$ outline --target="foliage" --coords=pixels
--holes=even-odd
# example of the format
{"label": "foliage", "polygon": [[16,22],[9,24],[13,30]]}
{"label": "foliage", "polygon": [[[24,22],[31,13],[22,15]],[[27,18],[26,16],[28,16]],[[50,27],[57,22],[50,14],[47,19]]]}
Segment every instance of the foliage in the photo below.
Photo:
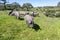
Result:
{"label": "foliage", "polygon": [[60,7],[60,2],[58,2],[57,6]]}
{"label": "foliage", "polygon": [[47,16],[54,17],[52,16],[56,13],[55,10],[46,10],[44,14]]}
{"label": "foliage", "polygon": [[22,7],[27,9],[27,11],[31,8],[33,8],[32,4],[28,3],[24,3]]}
{"label": "foliage", "polygon": [[[4,5],[6,6],[6,9],[4,10],[10,10],[15,8],[18,9],[16,8],[21,8],[20,4],[16,2],[12,2],[14,3]],[[4,6],[3,4],[0,4],[0,8],[1,6],[0,10],[1,10],[5,7]]]}
{"label": "foliage", "polygon": [[4,5],[4,9],[6,9],[6,6],[7,0],[1,0],[0,1],[2,1],[3,5]]}
{"label": "foliage", "polygon": [[19,8],[22,7],[18,4],[20,3],[14,2],[11,4],[14,8]]}
{"label": "foliage", "polygon": [[11,4],[6,4],[7,11],[8,10],[10,10],[15,8],[15,9],[19,10],[21,7],[18,3],[14,2]]}

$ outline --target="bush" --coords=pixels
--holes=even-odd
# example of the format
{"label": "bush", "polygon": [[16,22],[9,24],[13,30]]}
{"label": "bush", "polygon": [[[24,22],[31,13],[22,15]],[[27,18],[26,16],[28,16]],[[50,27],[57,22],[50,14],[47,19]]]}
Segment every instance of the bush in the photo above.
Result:
{"label": "bush", "polygon": [[53,17],[53,14],[57,13],[54,11],[56,10],[48,10],[46,11],[45,11],[44,15],[51,17]]}
{"label": "bush", "polygon": [[16,8],[17,11],[21,10],[19,9],[21,8]]}

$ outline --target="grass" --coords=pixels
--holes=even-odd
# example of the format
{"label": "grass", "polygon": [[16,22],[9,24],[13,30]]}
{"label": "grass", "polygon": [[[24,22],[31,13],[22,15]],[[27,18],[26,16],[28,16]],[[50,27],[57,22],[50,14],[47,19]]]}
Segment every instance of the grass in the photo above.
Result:
{"label": "grass", "polygon": [[24,20],[18,20],[13,16],[8,16],[7,13],[9,12],[5,11],[0,11],[0,40],[60,40],[60,18],[53,18],[47,17],[42,14],[43,13],[39,11],[40,15],[39,13],[39,17],[34,17],[34,20],[37,25],[39,25],[40,29],[36,31],[35,29],[27,27],[27,26]]}

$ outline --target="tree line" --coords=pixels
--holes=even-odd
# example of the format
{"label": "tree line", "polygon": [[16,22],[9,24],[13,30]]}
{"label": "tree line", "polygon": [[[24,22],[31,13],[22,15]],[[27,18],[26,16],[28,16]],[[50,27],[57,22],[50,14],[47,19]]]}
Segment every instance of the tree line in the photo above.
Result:
{"label": "tree line", "polygon": [[[24,9],[28,11],[29,9],[33,8],[33,5],[30,3],[25,3],[21,6],[19,3],[15,2],[14,2],[10,4],[8,3],[7,5],[7,0],[0,0],[0,10],[10,10],[16,8],[17,10],[21,9],[25,10]],[[60,2],[58,2],[57,5],[57,7],[60,7]]]}
{"label": "tree line", "polygon": [[0,0],[0,10],[8,10],[15,9],[13,8],[20,9],[18,8],[29,10],[30,8],[34,8],[33,7],[31,3],[25,3],[21,6],[19,3],[15,2],[11,3],[12,4],[7,4],[7,0]]}

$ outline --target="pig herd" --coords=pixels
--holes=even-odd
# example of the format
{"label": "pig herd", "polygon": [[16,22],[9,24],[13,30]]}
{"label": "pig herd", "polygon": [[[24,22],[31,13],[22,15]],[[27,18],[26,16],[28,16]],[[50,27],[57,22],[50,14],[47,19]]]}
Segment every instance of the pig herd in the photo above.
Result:
{"label": "pig herd", "polygon": [[29,26],[33,27],[34,23],[34,21],[33,17],[35,17],[39,15],[39,13],[35,11],[33,12],[26,12],[28,11],[24,12],[26,11],[21,11],[11,10],[8,14],[8,15],[13,16],[13,15],[18,19],[22,18],[19,16],[24,15],[24,19],[28,27],[31,27]]}

